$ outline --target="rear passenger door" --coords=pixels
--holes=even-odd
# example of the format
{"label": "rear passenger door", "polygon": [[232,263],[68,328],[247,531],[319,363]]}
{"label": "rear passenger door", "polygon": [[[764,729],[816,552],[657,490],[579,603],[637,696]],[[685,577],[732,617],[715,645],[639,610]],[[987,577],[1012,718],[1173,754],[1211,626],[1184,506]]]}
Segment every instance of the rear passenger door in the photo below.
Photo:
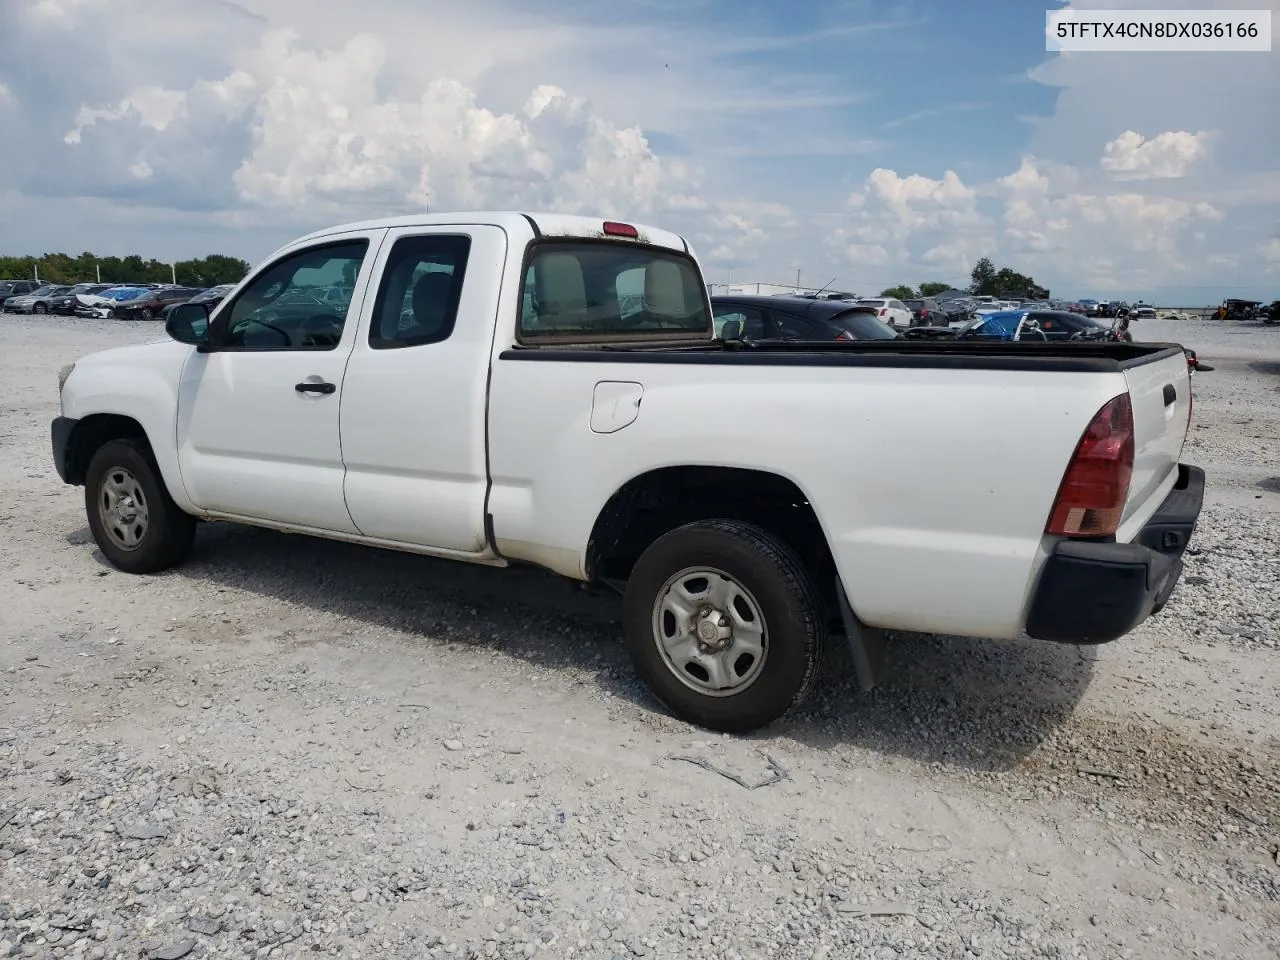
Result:
{"label": "rear passenger door", "polygon": [[505,232],[494,226],[460,225],[404,228],[389,231],[375,266],[376,292],[371,291],[360,335],[349,359],[343,385],[340,422],[347,506],[359,532],[368,537],[464,555],[482,553],[486,548],[484,515],[488,481],[485,433],[485,411],[492,344],[507,248]]}

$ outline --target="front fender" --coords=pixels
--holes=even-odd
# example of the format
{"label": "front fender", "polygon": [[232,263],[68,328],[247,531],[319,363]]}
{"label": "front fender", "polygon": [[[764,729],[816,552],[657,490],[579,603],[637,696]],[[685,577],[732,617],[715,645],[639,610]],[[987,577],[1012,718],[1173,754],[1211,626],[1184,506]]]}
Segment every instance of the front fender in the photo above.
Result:
{"label": "front fender", "polygon": [[183,483],[177,457],[176,428],[178,385],[183,367],[193,348],[174,341],[102,352],[79,360],[64,386],[61,399],[63,416],[82,421],[94,415],[106,414],[127,417],[137,422],[145,433],[168,491],[180,508],[191,513],[198,512]]}

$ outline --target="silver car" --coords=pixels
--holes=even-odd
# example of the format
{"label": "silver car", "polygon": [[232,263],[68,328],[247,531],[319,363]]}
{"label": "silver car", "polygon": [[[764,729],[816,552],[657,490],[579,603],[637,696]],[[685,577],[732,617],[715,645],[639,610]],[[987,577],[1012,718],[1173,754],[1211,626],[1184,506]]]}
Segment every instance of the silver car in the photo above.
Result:
{"label": "silver car", "polygon": [[4,301],[4,311],[13,313],[44,314],[50,312],[50,301],[69,290],[70,286],[46,284],[27,294],[12,296]]}

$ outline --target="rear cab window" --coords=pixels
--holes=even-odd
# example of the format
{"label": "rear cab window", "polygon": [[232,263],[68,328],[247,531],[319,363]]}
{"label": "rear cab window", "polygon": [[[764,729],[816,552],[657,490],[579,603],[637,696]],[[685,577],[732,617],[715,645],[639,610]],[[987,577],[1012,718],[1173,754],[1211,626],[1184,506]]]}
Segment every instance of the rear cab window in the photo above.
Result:
{"label": "rear cab window", "polygon": [[670,340],[689,341],[710,340],[713,336],[713,318],[700,273],[691,258],[672,250],[619,241],[545,240],[532,243],[527,257],[517,338],[522,343],[582,343],[634,340]]}

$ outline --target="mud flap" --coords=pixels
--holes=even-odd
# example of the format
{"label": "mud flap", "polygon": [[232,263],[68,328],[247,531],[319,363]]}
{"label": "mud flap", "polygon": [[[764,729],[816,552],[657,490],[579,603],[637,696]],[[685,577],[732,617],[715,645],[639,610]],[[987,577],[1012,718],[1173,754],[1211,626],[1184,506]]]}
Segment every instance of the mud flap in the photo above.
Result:
{"label": "mud flap", "polygon": [[836,591],[843,625],[853,658],[856,673],[863,691],[868,693],[876,687],[883,672],[885,656],[884,632],[877,628],[868,627],[857,619],[849,603],[841,581],[836,577]]}

